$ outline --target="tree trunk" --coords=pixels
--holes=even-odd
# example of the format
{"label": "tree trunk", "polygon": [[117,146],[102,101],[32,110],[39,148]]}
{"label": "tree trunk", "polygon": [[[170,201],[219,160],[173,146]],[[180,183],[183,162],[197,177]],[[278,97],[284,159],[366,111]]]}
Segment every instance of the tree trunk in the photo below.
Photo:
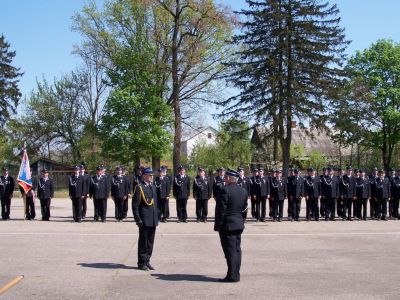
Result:
{"label": "tree trunk", "polygon": [[157,157],[153,156],[152,159],[152,168],[154,172],[158,170],[159,169],[161,165],[161,161],[160,157]]}

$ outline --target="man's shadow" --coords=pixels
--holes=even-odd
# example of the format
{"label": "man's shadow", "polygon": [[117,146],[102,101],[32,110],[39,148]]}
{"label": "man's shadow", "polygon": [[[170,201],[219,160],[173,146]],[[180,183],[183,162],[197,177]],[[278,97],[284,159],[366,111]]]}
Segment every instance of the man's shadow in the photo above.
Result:
{"label": "man's shadow", "polygon": [[218,278],[214,278],[203,275],[187,274],[151,274],[151,276],[156,277],[156,279],[168,281],[178,281],[207,282],[219,282]]}
{"label": "man's shadow", "polygon": [[82,267],[89,268],[108,269],[129,269],[133,270],[134,269],[138,269],[137,267],[129,266],[123,265],[125,264],[107,263],[80,263],[76,264]]}

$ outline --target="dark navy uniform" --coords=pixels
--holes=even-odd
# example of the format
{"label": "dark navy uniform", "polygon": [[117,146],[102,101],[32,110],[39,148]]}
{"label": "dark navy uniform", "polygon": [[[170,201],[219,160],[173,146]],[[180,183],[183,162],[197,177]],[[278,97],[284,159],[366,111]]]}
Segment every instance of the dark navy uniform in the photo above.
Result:
{"label": "dark navy uniform", "polygon": [[[393,217],[396,218],[400,219],[399,216],[399,209],[400,191],[400,176],[397,175],[393,177],[391,188],[391,194],[393,201]],[[399,170],[398,173],[399,175]]]}
{"label": "dark navy uniform", "polygon": [[358,205],[357,204],[356,218],[366,220],[367,216],[367,204],[368,200],[371,196],[370,180],[366,177],[363,177],[359,176],[361,177],[356,178],[356,194]]}
{"label": "dark navy uniform", "polygon": [[193,197],[196,201],[196,212],[197,222],[201,221],[206,222],[208,213],[208,201],[212,195],[212,184],[210,179],[206,177],[202,177],[197,175],[193,182]]}
{"label": "dark navy uniform", "polygon": [[329,175],[325,176],[323,176],[321,182],[321,195],[324,197],[325,201],[325,220],[329,220],[333,221],[335,220],[336,206],[336,200],[339,194],[339,185],[338,181],[337,176]]}
{"label": "dark navy uniform", "polygon": [[376,167],[375,169],[374,167],[373,172],[369,177],[371,191],[370,206],[370,215],[371,219],[379,218],[378,217],[378,202],[376,194],[376,180],[378,177],[376,173]]}
{"label": "dark navy uniform", "polygon": [[0,196],[2,212],[2,220],[6,220],[10,219],[10,213],[11,201],[13,194],[13,193],[15,186],[15,182],[13,177],[8,175],[6,176],[2,175],[4,176],[0,176]]}
{"label": "dark navy uniform", "polygon": [[342,194],[344,202],[344,208],[342,218],[345,219],[347,215],[347,220],[352,220],[352,209],[353,201],[355,200],[356,196],[356,180],[354,176],[352,175],[350,176],[346,174],[342,176]]}
{"label": "dark navy uniform", "polygon": [[84,183],[85,185],[84,177],[80,175],[75,175],[75,174],[70,176],[69,181],[69,196],[72,201],[73,214],[73,218],[75,222],[81,222],[82,216],[82,202],[84,195],[84,188],[85,190]]}
{"label": "dark navy uniform", "polygon": [[123,175],[114,175],[111,180],[111,195],[115,204],[115,219],[118,221],[122,221],[124,218],[124,203],[129,201],[128,200],[128,195],[130,192],[130,187],[128,177],[127,177]]}
{"label": "dark navy uniform", "polygon": [[164,176],[157,176],[155,180],[155,183],[157,191],[158,202],[160,214],[160,218],[162,222],[166,222],[168,219],[170,215],[169,208],[169,198],[171,189],[171,185],[170,178],[166,175]]}
{"label": "dark navy uniform", "polygon": [[377,213],[378,219],[387,220],[387,205],[388,201],[391,197],[391,187],[389,179],[385,177],[381,176],[382,177],[378,177],[375,181],[376,191],[376,197],[378,201],[378,209]]}
{"label": "dark navy uniform", "polygon": [[343,174],[341,173],[342,171],[343,170],[339,169],[339,173],[337,176],[337,180],[339,187],[339,193],[337,197],[337,213],[338,217],[342,218],[344,213],[344,208],[343,189],[343,184],[342,180]]}
{"label": "dark navy uniform", "polygon": [[99,217],[102,222],[106,222],[107,204],[107,200],[109,196],[109,184],[108,179],[106,175],[94,175],[91,179],[90,194],[90,198],[93,198],[94,206],[94,220],[99,222]]}
{"label": "dark navy uniform", "polygon": [[292,207],[290,211],[292,215],[288,218],[296,221],[300,221],[299,217],[301,208],[301,200],[303,196],[304,198],[304,179],[296,174],[296,175],[289,177],[287,181],[288,182],[287,186],[288,196],[289,198],[288,205],[291,205]]}
{"label": "dark navy uniform", "polygon": [[271,180],[271,197],[273,201],[273,205],[274,209],[273,218],[274,222],[277,218],[279,222],[282,221],[283,215],[284,203],[284,199],[288,198],[287,197],[287,183],[286,179],[282,178],[274,177]]}
{"label": "dark navy uniform", "polygon": [[85,170],[83,166],[81,166],[81,172],[80,176],[84,177],[83,178],[84,184],[83,189],[82,208],[82,219],[84,219],[86,218],[87,206],[87,199],[89,196],[90,191],[91,177],[89,174],[85,173]]}
{"label": "dark navy uniform", "polygon": [[[157,200],[157,193],[155,185],[150,182],[146,183],[143,181],[135,187],[132,200],[132,209],[135,221],[139,228],[138,253],[138,268],[145,270],[152,269],[150,263],[150,259],[152,255],[153,248],[156,229],[158,225],[158,216],[159,216]],[[147,172],[145,168],[144,172]]]}
{"label": "dark navy uniform", "polygon": [[177,212],[178,222],[187,222],[187,201],[189,197],[190,193],[190,178],[186,175],[181,175],[179,174],[175,176],[173,184],[173,194],[176,200],[176,206]]}
{"label": "dark navy uniform", "polygon": [[213,182],[212,186],[213,194],[213,198],[216,199],[217,199],[222,189],[225,185],[224,177],[222,176],[215,176]]}
{"label": "dark navy uniform", "polygon": [[240,281],[241,254],[241,235],[244,229],[244,219],[241,213],[247,209],[247,201],[248,195],[247,191],[237,184],[232,184],[222,188],[220,196],[216,200],[214,230],[219,232],[220,240],[227,263],[228,269],[226,277],[224,281],[236,282]]}
{"label": "dark navy uniform", "polygon": [[319,205],[318,200],[320,196],[321,187],[321,183],[320,182],[319,177],[315,176],[307,175],[309,176],[306,176],[304,181],[304,185],[306,200],[306,217],[307,221],[309,221],[311,217],[311,213],[313,215],[314,219],[318,221],[319,219]]}
{"label": "dark navy uniform", "polygon": [[53,181],[51,178],[47,178],[41,177],[38,181],[38,196],[40,201],[41,207],[42,220],[45,221],[49,221],[51,215],[50,212],[51,199],[54,197],[54,188]]}
{"label": "dark navy uniform", "polygon": [[[248,199],[251,198],[251,183],[250,178],[243,176],[238,178],[238,185],[245,189],[246,190],[248,195]],[[243,216],[246,220],[247,217],[247,214],[248,210],[247,209],[243,212]]]}
{"label": "dark navy uniform", "polygon": [[[250,176],[250,191],[251,209],[251,216],[254,218],[256,218],[256,184],[255,182],[256,176],[252,176],[251,178]],[[270,217],[272,217],[271,210],[272,206],[270,202]]]}
{"label": "dark navy uniform", "polygon": [[[32,177],[32,186],[30,190],[26,193],[25,198],[26,201],[25,206],[25,219],[27,220],[31,220],[35,219],[36,215],[35,206],[35,197],[38,183],[36,177]],[[25,192],[23,188],[20,186],[19,188],[22,196],[24,196]]]}
{"label": "dark navy uniform", "polygon": [[270,195],[270,183],[268,177],[264,176],[256,176],[254,179],[254,186],[256,198],[256,211],[255,215],[256,221],[258,221],[265,222],[266,214],[266,203],[267,199]]}

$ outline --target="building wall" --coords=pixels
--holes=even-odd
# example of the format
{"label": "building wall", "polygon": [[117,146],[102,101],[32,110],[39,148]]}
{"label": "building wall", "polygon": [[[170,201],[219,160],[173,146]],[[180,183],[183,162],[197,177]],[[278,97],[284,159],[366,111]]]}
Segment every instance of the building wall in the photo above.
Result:
{"label": "building wall", "polygon": [[216,142],[216,137],[217,131],[210,127],[188,140],[182,143],[182,153],[183,153],[189,157],[192,154],[193,150],[196,146],[201,144],[209,146],[210,145],[214,145]]}

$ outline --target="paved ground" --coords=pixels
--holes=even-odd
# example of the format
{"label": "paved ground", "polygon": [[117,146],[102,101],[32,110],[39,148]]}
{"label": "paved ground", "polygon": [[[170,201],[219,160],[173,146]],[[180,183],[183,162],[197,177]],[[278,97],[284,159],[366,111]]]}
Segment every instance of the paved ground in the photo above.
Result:
{"label": "paved ground", "polygon": [[[247,223],[242,244],[243,255],[241,275],[243,280],[237,284],[218,283],[217,279],[225,275],[226,267],[217,234],[213,232],[213,222],[205,224],[191,221],[187,224],[172,222],[158,226],[152,263],[157,271],[145,272],[136,269],[137,229],[132,219],[123,223],[116,223],[111,217],[105,225],[88,220],[80,224],[71,222],[71,205],[68,199],[54,199],[52,205],[52,222],[22,221],[22,200],[14,198],[11,213],[13,220],[0,223],[0,287],[20,275],[25,276],[21,282],[0,295],[0,299],[108,299],[117,297],[121,299],[133,298],[142,299],[222,299],[228,297],[235,299],[297,298],[302,299],[400,299],[400,221],[315,222]],[[194,200],[189,203],[189,215],[194,216]],[[114,206],[110,200],[108,215],[112,217]],[[214,210],[213,201],[210,201],[210,212]],[[173,212],[175,203],[170,203]],[[89,210],[92,217],[92,205]]]}

